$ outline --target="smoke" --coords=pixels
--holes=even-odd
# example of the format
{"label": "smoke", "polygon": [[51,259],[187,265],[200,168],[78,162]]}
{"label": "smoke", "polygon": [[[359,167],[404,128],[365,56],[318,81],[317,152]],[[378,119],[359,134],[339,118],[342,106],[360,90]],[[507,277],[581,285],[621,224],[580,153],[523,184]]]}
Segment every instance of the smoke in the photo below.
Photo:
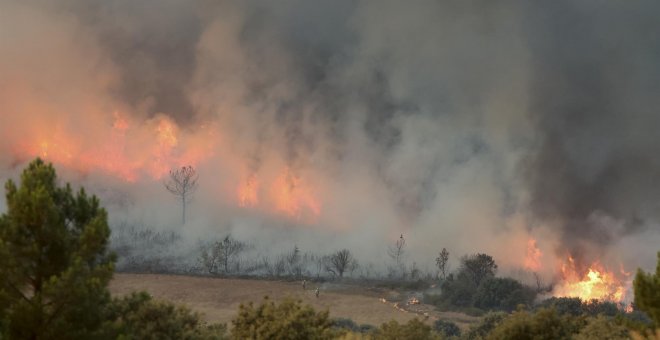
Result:
{"label": "smoke", "polygon": [[[654,130],[660,123],[656,100],[660,77],[657,8],[655,2],[603,4],[595,1],[557,1],[550,4],[477,1],[315,1],[243,2],[177,1],[70,1],[57,2],[0,0],[0,177],[14,179],[19,168],[36,155],[52,160],[68,180],[93,188],[110,208],[112,218],[146,221],[151,225],[179,228],[190,241],[231,232],[238,237],[267,240],[273,249],[288,249],[293,244],[322,251],[349,247],[362,261],[385,262],[386,246],[405,234],[411,261],[431,265],[437,252],[445,246],[456,256],[477,251],[490,253],[505,267],[521,266],[529,235],[537,237],[544,254],[571,254],[586,261],[604,257],[633,266],[652,266],[658,241],[658,206],[660,191],[652,182],[660,171],[660,147]],[[200,171],[200,185],[185,227],[176,226],[179,209],[160,183],[169,170],[190,163]],[[257,198],[247,206],[239,207],[239,190]]]}

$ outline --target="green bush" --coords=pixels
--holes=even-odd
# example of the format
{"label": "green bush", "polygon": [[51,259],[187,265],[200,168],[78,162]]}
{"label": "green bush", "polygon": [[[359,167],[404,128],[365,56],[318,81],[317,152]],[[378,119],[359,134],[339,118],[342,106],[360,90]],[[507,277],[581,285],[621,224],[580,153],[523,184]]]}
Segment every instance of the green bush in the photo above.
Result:
{"label": "green bush", "polygon": [[636,307],[645,312],[654,322],[656,327],[660,327],[660,252],[657,253],[658,260],[655,274],[650,273],[646,273],[640,269],[637,273],[634,282],[635,299],[634,300]]}
{"label": "green bush", "polygon": [[630,335],[628,330],[624,325],[609,317],[600,314],[598,317],[588,319],[588,324],[573,338],[577,340],[617,340],[630,339]]}
{"label": "green bush", "polygon": [[152,300],[150,296],[144,292],[130,294],[122,298],[114,299],[109,308],[108,315],[110,322],[110,338],[155,340],[160,339],[226,339],[226,326],[221,324],[207,325],[200,321],[199,315],[182,306],[178,306],[168,302]]}
{"label": "green bush", "polygon": [[454,323],[449,321],[438,319],[434,324],[434,330],[440,334],[445,336],[446,337],[459,336],[461,335],[461,331],[459,327]]}
{"label": "green bush", "polygon": [[327,311],[317,313],[311,306],[303,305],[301,301],[285,300],[277,305],[266,297],[263,302],[257,308],[252,303],[240,305],[238,315],[232,322],[232,337],[236,339],[331,339],[341,334],[333,327],[333,322],[329,319]]}
{"label": "green bush", "polygon": [[475,306],[483,309],[512,311],[516,309],[518,305],[524,305],[528,306],[532,304],[536,296],[536,292],[532,289],[513,279],[509,278],[488,278],[481,283],[476,292],[473,299]]}
{"label": "green bush", "polygon": [[602,301],[595,299],[588,301],[583,301],[579,298],[575,297],[552,297],[541,302],[536,308],[553,308],[560,314],[566,314],[576,316],[584,315],[593,316],[601,315],[611,316],[615,316],[622,313],[614,302]]}
{"label": "green bush", "polygon": [[477,339],[481,339],[485,337],[506,318],[507,318],[508,314],[503,312],[491,312],[484,315],[484,316],[479,323],[471,327],[468,332],[464,332],[462,338],[470,340]]}
{"label": "green bush", "polygon": [[373,333],[374,339],[393,340],[426,340],[441,339],[438,335],[433,333],[431,327],[425,324],[416,318],[403,325],[393,320],[387,323],[382,324],[380,328]]}
{"label": "green bush", "polygon": [[536,339],[541,340],[570,339],[581,330],[585,323],[584,317],[574,317],[566,314],[561,315],[552,309],[541,309],[534,313],[530,313],[526,311],[518,311],[506,318],[494,328],[486,338],[496,340],[501,339],[505,340],[512,339]]}

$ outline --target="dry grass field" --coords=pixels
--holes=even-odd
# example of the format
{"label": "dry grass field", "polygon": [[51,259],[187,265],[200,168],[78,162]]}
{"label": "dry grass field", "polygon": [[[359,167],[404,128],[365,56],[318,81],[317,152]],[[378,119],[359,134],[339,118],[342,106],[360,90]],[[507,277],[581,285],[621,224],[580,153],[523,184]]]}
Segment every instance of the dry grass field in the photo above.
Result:
{"label": "dry grass field", "polygon": [[[233,279],[150,274],[131,274],[117,273],[109,286],[113,295],[122,295],[138,290],[145,290],[156,298],[186,305],[192,309],[203,314],[207,321],[214,322],[229,323],[236,313],[240,304],[252,301],[258,304],[266,295],[277,301],[287,297],[301,300],[319,310],[329,310],[331,317],[340,317],[349,318],[359,324],[379,325],[393,319],[403,323],[415,317],[426,319],[429,324],[438,318],[453,321],[463,328],[479,319],[459,313],[433,311],[433,307],[422,304],[402,308],[395,308],[393,301],[406,298],[393,291],[348,285],[307,283],[307,289],[303,290],[300,282],[292,282],[261,280]],[[314,292],[316,286],[320,287],[320,296],[316,298]],[[389,302],[382,302],[384,298]]]}

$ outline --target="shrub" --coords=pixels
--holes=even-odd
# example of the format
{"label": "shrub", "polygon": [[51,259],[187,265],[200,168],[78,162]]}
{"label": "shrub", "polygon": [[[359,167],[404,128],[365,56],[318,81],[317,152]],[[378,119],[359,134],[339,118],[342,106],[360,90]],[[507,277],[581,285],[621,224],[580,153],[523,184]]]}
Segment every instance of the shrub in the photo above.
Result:
{"label": "shrub", "polygon": [[478,324],[471,327],[468,332],[464,334],[463,338],[471,340],[474,339],[480,339],[485,337],[506,318],[508,314],[501,312],[491,312],[486,314]]}
{"label": "shrub", "polygon": [[488,278],[481,283],[474,296],[474,306],[484,309],[496,309],[508,311],[515,310],[518,305],[531,305],[535,298],[536,292],[530,288],[526,287],[518,281],[510,278]]}
{"label": "shrub", "polygon": [[134,339],[226,339],[226,326],[221,324],[207,325],[201,322],[199,315],[182,306],[178,306],[168,302],[152,300],[146,292],[139,292],[118,299],[114,299],[109,308],[108,317],[111,323],[111,338]]}
{"label": "shrub", "polygon": [[600,314],[598,317],[588,319],[588,323],[574,338],[577,340],[609,340],[630,339],[630,335],[628,330],[625,326],[609,317]]}
{"label": "shrub", "polygon": [[640,269],[637,273],[634,280],[635,304],[638,308],[646,313],[654,322],[657,327],[660,327],[660,252],[657,253],[658,260],[655,274],[651,273],[646,273]]}
{"label": "shrub", "polygon": [[495,340],[500,339],[535,339],[542,340],[546,339],[550,340],[559,339],[572,339],[574,335],[578,333],[585,323],[584,318],[580,317],[573,317],[569,315],[561,315],[552,309],[540,309],[534,314],[524,311],[519,311],[506,318],[494,328],[487,338]]}
{"label": "shrub", "polygon": [[329,318],[327,311],[317,313],[312,307],[307,305],[303,306],[301,301],[285,300],[277,305],[266,297],[261,305],[256,308],[252,303],[240,305],[238,315],[232,322],[232,337],[238,339],[331,339],[340,334],[332,328],[333,324]]}
{"label": "shrub", "polygon": [[434,330],[439,333],[445,336],[446,337],[456,336],[460,336],[461,332],[459,327],[454,323],[449,321],[443,320],[439,319],[441,320],[437,320],[434,324]]}
{"label": "shrub", "polygon": [[433,334],[431,327],[427,325],[415,318],[403,325],[393,320],[387,323],[385,323],[377,330],[374,333],[376,339],[390,340],[423,340],[440,339],[437,335]]}

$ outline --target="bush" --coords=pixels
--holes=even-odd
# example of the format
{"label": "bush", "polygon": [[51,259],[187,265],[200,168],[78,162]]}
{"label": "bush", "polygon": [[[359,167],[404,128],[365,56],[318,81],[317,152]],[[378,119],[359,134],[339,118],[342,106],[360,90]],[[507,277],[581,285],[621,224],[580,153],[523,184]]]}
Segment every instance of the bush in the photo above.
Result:
{"label": "bush", "polygon": [[530,306],[536,297],[536,292],[530,288],[525,286],[518,281],[510,278],[488,278],[481,283],[474,296],[474,305],[479,308],[491,310],[496,309],[508,311],[514,311],[519,304]]}
{"label": "bush", "polygon": [[433,334],[431,327],[427,325],[415,318],[411,320],[407,323],[402,325],[393,320],[387,323],[382,324],[380,328],[373,333],[376,339],[390,340],[423,340],[440,339],[437,335]]}
{"label": "bush", "polygon": [[635,296],[634,301],[636,306],[647,314],[654,322],[656,327],[660,327],[660,252],[658,252],[657,257],[658,257],[656,271],[655,273],[646,273],[639,268],[634,280],[634,290]]}
{"label": "bush", "polygon": [[340,334],[332,328],[333,324],[329,317],[327,311],[317,313],[310,305],[303,306],[301,301],[285,300],[277,305],[266,297],[261,305],[255,308],[251,302],[247,305],[240,304],[238,315],[232,322],[232,337],[238,339],[332,339]]}
{"label": "bush", "polygon": [[442,305],[448,305],[460,307],[468,307],[473,305],[473,297],[478,287],[475,284],[471,277],[466,273],[460,272],[455,277],[451,276],[446,280],[443,283],[441,287],[441,292],[439,302]]}
{"label": "bush", "polygon": [[501,312],[491,312],[487,313],[477,325],[471,327],[468,332],[464,334],[463,338],[470,340],[475,339],[481,339],[485,337],[506,318],[508,314]]}
{"label": "bush", "polygon": [[449,321],[443,320],[439,319],[441,320],[437,320],[434,324],[434,330],[442,335],[446,336],[444,337],[460,336],[461,332],[459,327],[454,323]]}
{"label": "bush", "polygon": [[607,301],[600,301],[596,299],[593,299],[589,301],[583,301],[579,298],[575,297],[552,297],[541,302],[538,306],[538,308],[551,308],[556,310],[560,314],[566,314],[574,316],[586,315],[591,316],[596,316],[602,314],[608,316],[614,316],[622,313],[621,312],[615,303]]}
{"label": "bush", "polygon": [[628,329],[623,325],[610,318],[600,314],[598,317],[593,318],[589,318],[587,325],[574,337],[577,340],[609,340],[630,339],[630,335]]}
{"label": "bush", "polygon": [[552,297],[543,301],[539,304],[538,308],[550,308],[554,309],[557,313],[562,314],[566,314],[574,316],[578,316],[583,314],[584,312],[581,299],[576,297]]}
{"label": "bush", "polygon": [[584,318],[580,317],[574,317],[565,314],[561,315],[552,309],[540,309],[534,314],[524,311],[519,311],[506,318],[494,328],[487,338],[495,340],[500,339],[537,339],[542,340],[546,339],[550,340],[559,339],[572,339],[574,335],[578,333],[585,324]]}
{"label": "bush", "polygon": [[199,314],[191,312],[188,308],[167,302],[153,300],[146,292],[133,293],[123,298],[114,299],[109,308],[108,317],[111,323],[109,338],[134,339],[223,339],[227,338],[226,333],[226,326],[221,324],[207,325],[200,321]]}

